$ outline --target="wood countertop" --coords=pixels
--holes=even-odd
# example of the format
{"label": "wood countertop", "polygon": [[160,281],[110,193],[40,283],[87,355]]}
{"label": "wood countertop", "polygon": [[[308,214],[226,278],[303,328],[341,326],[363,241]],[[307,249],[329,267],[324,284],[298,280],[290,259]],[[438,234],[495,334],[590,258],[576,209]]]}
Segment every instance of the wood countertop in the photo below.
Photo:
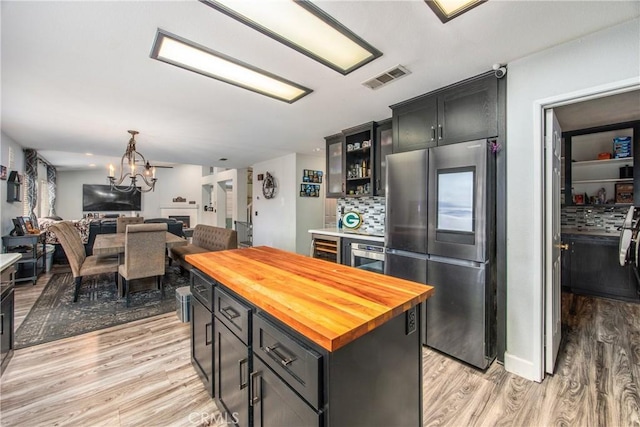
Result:
{"label": "wood countertop", "polygon": [[185,260],[223,285],[325,349],[333,352],[430,297],[434,291],[433,287],[304,256],[268,247],[256,247],[188,255]]}

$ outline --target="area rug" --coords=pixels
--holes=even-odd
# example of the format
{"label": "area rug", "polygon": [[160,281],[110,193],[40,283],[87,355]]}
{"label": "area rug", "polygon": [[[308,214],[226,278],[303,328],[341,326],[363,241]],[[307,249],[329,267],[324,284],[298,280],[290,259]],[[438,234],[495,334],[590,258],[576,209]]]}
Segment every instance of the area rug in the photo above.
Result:
{"label": "area rug", "polygon": [[66,338],[176,310],[175,288],[189,285],[188,275],[181,276],[177,267],[167,268],[167,273],[164,278],[165,298],[161,299],[160,291],[155,289],[131,293],[130,307],[126,307],[126,299],[117,297],[117,287],[114,274],[106,274],[84,277],[78,301],[73,303],[74,281],[71,272],[56,273],[51,278],[38,299],[16,332],[15,345],[17,349]]}

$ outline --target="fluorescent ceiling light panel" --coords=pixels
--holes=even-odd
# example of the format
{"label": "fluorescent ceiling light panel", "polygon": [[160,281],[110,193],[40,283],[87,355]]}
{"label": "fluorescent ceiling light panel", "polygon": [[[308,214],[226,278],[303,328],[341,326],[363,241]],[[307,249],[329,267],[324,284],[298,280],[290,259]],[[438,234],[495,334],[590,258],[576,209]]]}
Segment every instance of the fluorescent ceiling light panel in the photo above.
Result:
{"label": "fluorescent ceiling light panel", "polygon": [[487,1],[488,0],[424,0],[427,4],[441,20],[444,23]]}
{"label": "fluorescent ceiling light panel", "polygon": [[294,102],[313,91],[312,90],[260,69],[165,31],[158,29],[150,57],[155,59],[246,89],[290,103]]}
{"label": "fluorescent ceiling light panel", "polygon": [[381,52],[363,40],[330,16],[307,0],[294,0],[268,2],[227,0],[199,0],[203,3],[239,21],[345,75],[381,56]]}

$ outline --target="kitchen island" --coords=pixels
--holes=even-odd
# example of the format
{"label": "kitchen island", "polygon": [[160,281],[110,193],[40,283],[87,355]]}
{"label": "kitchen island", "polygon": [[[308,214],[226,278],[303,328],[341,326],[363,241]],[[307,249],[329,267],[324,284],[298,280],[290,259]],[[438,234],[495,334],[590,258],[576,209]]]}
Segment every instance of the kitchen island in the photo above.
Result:
{"label": "kitchen island", "polygon": [[213,390],[220,409],[240,425],[345,426],[371,425],[418,426],[422,424],[422,356],[419,305],[434,293],[432,287],[266,247],[256,247],[191,255],[186,258],[195,268],[192,274],[192,287],[211,287],[213,295],[211,332],[203,334],[211,343],[214,357]]}
{"label": "kitchen island", "polygon": [[0,315],[1,319],[0,334],[0,375],[3,373],[13,354],[14,344],[14,296],[15,276],[16,270],[15,265],[23,256],[19,253],[4,253],[0,255],[0,292],[1,296]]}

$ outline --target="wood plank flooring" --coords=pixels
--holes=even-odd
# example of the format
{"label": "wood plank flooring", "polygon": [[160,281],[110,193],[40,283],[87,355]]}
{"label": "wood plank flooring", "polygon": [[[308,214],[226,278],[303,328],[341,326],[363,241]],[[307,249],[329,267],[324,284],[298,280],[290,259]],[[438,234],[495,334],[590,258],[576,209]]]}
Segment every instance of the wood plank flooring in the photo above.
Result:
{"label": "wood plank flooring", "polygon": [[535,383],[506,372],[502,366],[495,362],[485,373],[463,365],[453,359],[425,348],[423,360],[424,426],[463,426],[640,426],[640,304],[629,303],[563,293],[563,338],[554,375],[546,377],[542,383]]}
{"label": "wood plank flooring", "polygon": [[[180,323],[174,312],[133,323],[16,351],[0,382],[0,425],[5,426],[169,426],[226,425],[214,402],[208,396],[190,363],[189,342],[189,325]],[[563,296],[564,337],[555,374],[539,385],[506,372],[501,365],[495,363],[484,373],[427,348],[424,349],[424,426],[640,426],[640,305],[567,294]],[[36,286],[21,285],[15,290],[19,316],[24,316],[44,285],[40,280]]]}

